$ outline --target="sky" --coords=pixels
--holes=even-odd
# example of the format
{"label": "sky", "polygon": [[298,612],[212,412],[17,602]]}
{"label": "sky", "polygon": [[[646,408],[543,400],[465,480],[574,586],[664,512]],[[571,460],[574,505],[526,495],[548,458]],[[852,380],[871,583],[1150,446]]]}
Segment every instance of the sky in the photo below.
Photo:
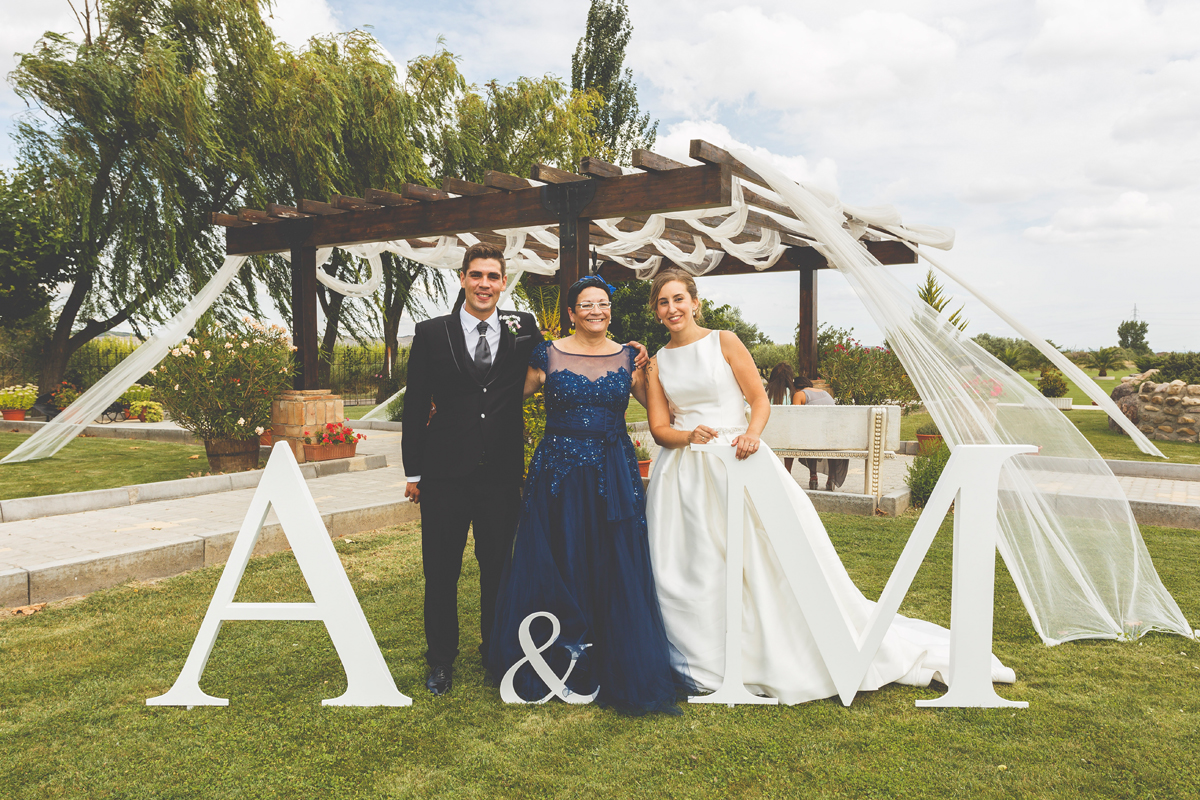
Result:
{"label": "sky", "polygon": [[[1196,287],[1200,279],[1196,243],[1200,189],[1200,3],[1171,0],[953,0],[894,0],[890,2],[628,0],[634,32],[627,54],[642,108],[660,123],[655,151],[685,161],[691,138],[768,152],[790,176],[835,191],[849,205],[895,205],[905,221],[954,227],[956,246],[939,257],[1008,312],[1060,346],[1084,349],[1116,344],[1116,327],[1134,314],[1149,324],[1148,342],[1156,350],[1200,350]],[[445,43],[473,83],[552,74],[569,80],[571,55],[584,29],[589,0],[511,0],[507,2],[336,0],[277,0],[271,22],[280,37],[297,48],[313,35],[367,27],[400,65]],[[718,304],[731,303],[775,341],[790,341],[797,319],[798,275],[767,274],[699,279],[701,293]],[[68,31],[76,25],[66,0],[4,1],[0,55],[27,50],[44,30]],[[876,344],[881,334],[844,280],[833,269],[818,273],[819,317]],[[964,309],[969,334],[1016,335],[953,282],[942,281]],[[9,136],[25,106],[6,83],[0,89],[0,164],[11,166],[16,158]],[[925,265],[892,267],[904,282],[915,287],[924,277]]]}

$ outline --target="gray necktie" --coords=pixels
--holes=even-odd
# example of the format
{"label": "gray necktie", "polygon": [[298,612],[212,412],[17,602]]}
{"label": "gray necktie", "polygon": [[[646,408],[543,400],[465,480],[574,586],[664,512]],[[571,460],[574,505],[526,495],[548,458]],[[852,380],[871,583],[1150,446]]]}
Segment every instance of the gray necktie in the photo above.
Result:
{"label": "gray necktie", "polygon": [[490,366],[492,354],[487,341],[487,337],[488,325],[486,321],[480,321],[477,327],[479,337],[474,355],[474,359],[477,367],[482,371],[486,371]]}

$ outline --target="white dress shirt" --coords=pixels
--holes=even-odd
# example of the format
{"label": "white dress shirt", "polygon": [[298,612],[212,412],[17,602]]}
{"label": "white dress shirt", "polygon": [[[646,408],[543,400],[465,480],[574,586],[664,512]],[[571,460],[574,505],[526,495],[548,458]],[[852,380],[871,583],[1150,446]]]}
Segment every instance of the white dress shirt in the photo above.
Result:
{"label": "white dress shirt", "polygon": [[[463,327],[467,357],[473,360],[479,337],[478,325],[481,321],[462,307],[459,312],[460,323]],[[498,309],[493,309],[492,314],[485,321],[488,325],[486,339],[489,347],[493,364],[497,356],[501,335]],[[407,481],[413,483],[419,483],[422,478],[418,476],[407,476]]]}
{"label": "white dress shirt", "polygon": [[[478,326],[481,320],[469,313],[465,307],[460,307],[459,316],[464,332],[466,349],[468,358],[474,359],[479,337]],[[486,340],[490,350],[493,363],[498,352],[500,340],[499,313],[494,307],[492,314],[485,321],[488,326],[486,336]]]}

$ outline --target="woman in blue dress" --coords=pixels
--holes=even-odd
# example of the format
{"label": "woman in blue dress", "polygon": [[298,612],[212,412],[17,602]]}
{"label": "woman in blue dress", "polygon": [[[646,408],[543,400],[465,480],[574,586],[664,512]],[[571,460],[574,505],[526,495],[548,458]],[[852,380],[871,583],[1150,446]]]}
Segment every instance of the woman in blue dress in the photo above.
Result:
{"label": "woman in blue dress", "polygon": [[[607,339],[612,288],[598,276],[586,276],[571,287],[567,299],[575,334],[554,342],[545,342],[533,349],[525,395],[545,386],[546,432],[530,463],[512,555],[501,582],[488,665],[504,694],[513,692],[527,702],[540,702],[555,694],[553,683],[565,678],[564,698],[575,703],[594,695],[597,703],[627,712],[675,711],[678,694],[691,686],[666,637],[650,564],[643,487],[623,418],[631,392],[645,404],[645,377],[634,365],[635,350]],[[520,633],[527,616],[548,611],[559,623],[558,637],[553,642],[553,622],[545,615],[532,618],[523,647]],[[545,648],[531,657],[531,648]]]}

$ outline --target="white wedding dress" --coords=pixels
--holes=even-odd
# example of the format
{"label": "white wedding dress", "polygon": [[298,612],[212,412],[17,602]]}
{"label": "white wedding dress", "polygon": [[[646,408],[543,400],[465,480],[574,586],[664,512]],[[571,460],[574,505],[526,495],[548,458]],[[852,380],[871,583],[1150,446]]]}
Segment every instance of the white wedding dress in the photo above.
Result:
{"label": "white wedding dress", "polygon": [[[683,657],[692,679],[702,690],[716,690],[722,684],[725,659],[725,554],[726,490],[725,467],[719,459],[689,448],[661,449],[654,463],[646,499],[653,572],[668,637]],[[747,497],[742,609],[744,682],[749,690],[792,705],[838,694],[780,563]],[[722,354],[717,331],[687,346],[658,350],[657,369],[673,414],[673,428],[690,431],[702,423],[721,432],[720,442],[728,443],[748,427],[742,391]],[[923,686],[948,675],[949,631],[938,625],[897,615],[859,689],[871,691],[892,682]],[[785,491],[801,524],[796,534],[807,537],[837,600],[843,617],[861,632],[874,606],[850,579],[807,495],[775,459]],[[993,657],[993,681],[1014,683],[1015,674]]]}

